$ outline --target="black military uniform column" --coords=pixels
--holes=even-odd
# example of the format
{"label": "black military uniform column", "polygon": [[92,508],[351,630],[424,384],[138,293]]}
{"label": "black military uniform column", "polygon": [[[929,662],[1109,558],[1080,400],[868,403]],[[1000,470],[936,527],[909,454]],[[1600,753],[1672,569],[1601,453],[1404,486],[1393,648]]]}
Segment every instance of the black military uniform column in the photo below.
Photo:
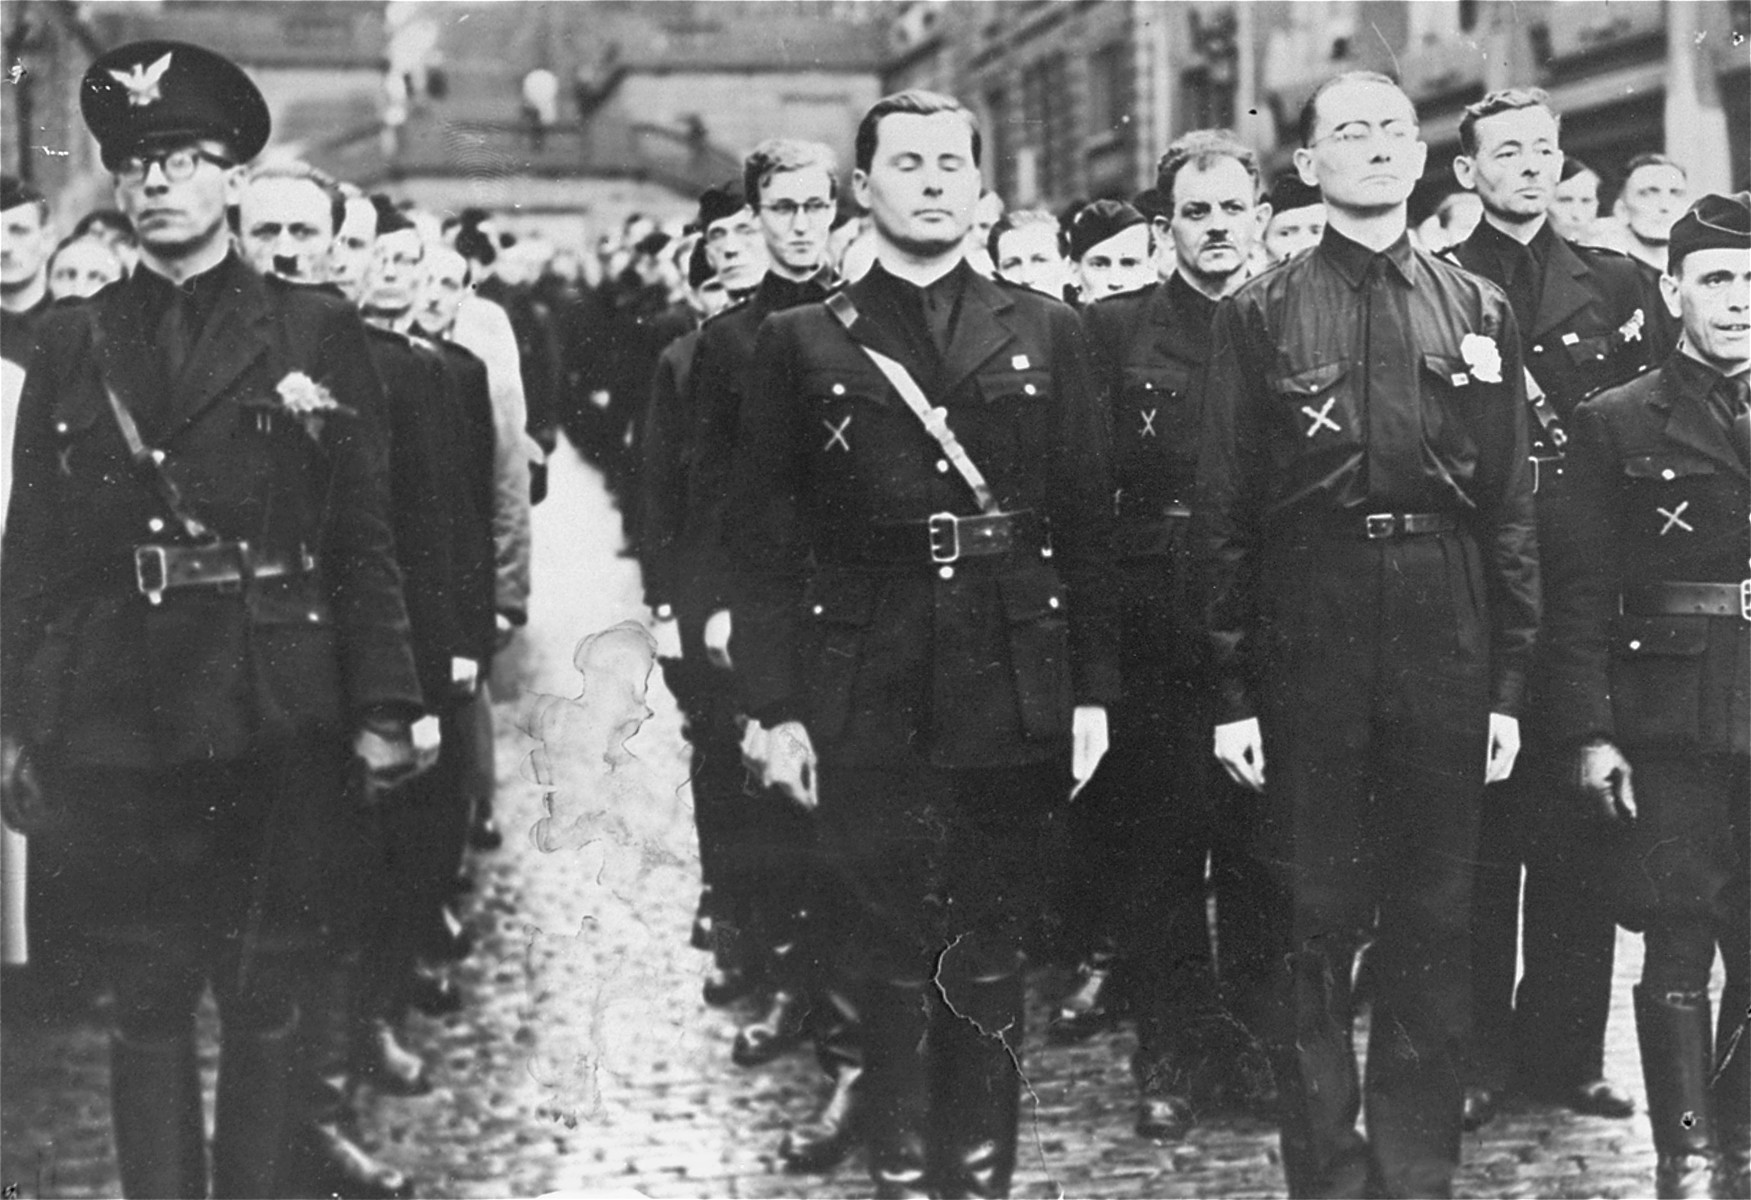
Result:
{"label": "black military uniform column", "polygon": [[[1137,1023],[1138,1133],[1160,1139],[1181,1134],[1197,1108],[1269,1092],[1269,1070],[1262,1056],[1247,1053],[1258,1036],[1273,944],[1258,920],[1270,911],[1249,842],[1256,824],[1257,797],[1228,778],[1209,754],[1213,691],[1197,607],[1189,594],[1189,525],[1200,430],[1195,384],[1207,358],[1216,299],[1242,284],[1259,225],[1257,155],[1223,131],[1197,131],[1174,142],[1161,158],[1156,185],[1169,210],[1155,221],[1156,237],[1174,246],[1175,270],[1168,282],[1096,302],[1083,311],[1098,382],[1110,416],[1117,509],[1115,536],[1126,698],[1113,710],[1113,749],[1071,812],[1085,832],[1068,868],[1085,878],[1079,907],[1097,915],[1119,934],[1124,1001]],[[1206,865],[1216,882],[1224,996],[1219,995],[1207,913]]]}
{"label": "black military uniform column", "polygon": [[[1635,1010],[1661,1197],[1751,1196],[1751,1073],[1747,1072],[1746,1014],[1751,1003],[1751,823],[1746,802],[1751,783],[1751,304],[1751,192],[1701,198],[1673,227],[1663,289],[1683,321],[1681,345],[1659,369],[1579,406],[1571,457],[1585,570],[1559,578],[1550,597],[1553,676],[1576,782],[1591,812],[1614,833],[1609,891],[1619,922],[1643,931],[1646,950]],[[1710,1026],[1709,979],[1717,947],[1726,971],[1717,1037]]]}
{"label": "black military uniform column", "polygon": [[[1468,1065],[1466,1123],[1471,1129],[1492,1117],[1504,1087],[1593,1115],[1628,1117],[1633,1101],[1603,1075],[1615,929],[1607,898],[1597,892],[1598,842],[1580,826],[1562,795],[1568,748],[1553,743],[1549,655],[1538,653],[1529,676],[1524,752],[1511,779],[1486,791],[1473,910],[1473,1044]],[[1494,93],[1468,108],[1461,122],[1462,155],[1455,160],[1456,175],[1482,198],[1485,216],[1471,237],[1449,253],[1454,261],[1503,288],[1516,314],[1528,371],[1538,391],[1531,427],[1541,573],[1547,595],[1559,591],[1559,576],[1581,569],[1572,529],[1576,509],[1564,456],[1569,418],[1583,396],[1632,377],[1663,359],[1675,335],[1658,292],[1656,272],[1626,256],[1564,241],[1546,219],[1561,168],[1558,121],[1542,90],[1513,89]],[[1520,919],[1521,865],[1525,863],[1524,924]],[[1522,942],[1525,970],[1516,992],[1515,977]]]}
{"label": "black military uniform column", "polygon": [[[1522,366],[1511,308],[1495,286],[1411,247],[1403,207],[1427,156],[1409,100],[1387,77],[1358,71],[1322,84],[1304,111],[1297,166],[1324,193],[1329,221],[1321,246],[1262,275],[1219,304],[1207,378],[1194,517],[1210,573],[1210,630],[1223,685],[1224,722],[1215,728],[1217,755],[1235,777],[1265,791],[1263,849],[1288,894],[1290,923],[1276,1059],[1287,1183],[1293,1196],[1437,1196],[1449,1193],[1460,1150],[1461,1057],[1468,1028],[1470,887],[1483,783],[1509,772],[1518,743],[1515,715],[1539,612]],[[1365,1139],[1353,1127],[1362,1102],[1352,1044],[1350,982],[1359,936],[1377,921]]]}
{"label": "black military uniform column", "polygon": [[878,265],[831,300],[768,316],[755,347],[756,377],[743,402],[727,528],[740,572],[732,606],[738,678],[766,734],[767,774],[813,805],[856,917],[843,946],[844,967],[862,982],[870,1164],[879,1195],[1006,1195],[1015,1162],[1023,1023],[1020,940],[1042,902],[1037,848],[1043,820],[1105,751],[1105,708],[1117,687],[1106,596],[1111,495],[1102,427],[1073,310],[1045,296],[978,278],[960,256],[979,191],[979,137],[973,116],[951,98],[910,91],[877,102],[860,123],[854,184],[876,222]]}
{"label": "black military uniform column", "polygon": [[113,1113],[123,1186],[128,1195],[207,1195],[193,1017],[205,986],[215,989],[222,1027],[211,1188],[219,1196],[282,1196],[281,1151],[291,1114],[297,1013],[292,980],[349,898],[325,853],[362,798],[346,784],[352,754],[365,758],[366,796],[414,763],[406,722],[421,705],[386,512],[381,399],[358,318],[340,299],[262,278],[230,252],[225,217],[232,170],[266,143],[269,113],[259,91],[235,65],[194,45],[144,41],[101,55],[82,82],[81,104],[142,244],[141,269],[88,305],[52,310],[44,319],[20,406],[15,473],[0,589],[6,756],[22,741],[28,770],[7,780],[14,800],[40,781],[53,837],[64,838],[114,983]]}

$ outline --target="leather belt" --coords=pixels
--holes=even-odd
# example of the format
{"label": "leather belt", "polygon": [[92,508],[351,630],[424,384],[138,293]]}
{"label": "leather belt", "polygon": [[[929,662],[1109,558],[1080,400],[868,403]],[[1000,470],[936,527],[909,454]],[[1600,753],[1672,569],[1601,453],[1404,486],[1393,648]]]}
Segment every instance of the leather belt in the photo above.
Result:
{"label": "leather belt", "polygon": [[1021,550],[1039,550],[1045,543],[1044,524],[1031,510],[963,516],[945,512],[935,514],[926,520],[872,525],[867,531],[860,548],[864,560],[919,565],[947,565],[965,558],[998,556]]}
{"label": "leather belt", "polygon": [[1388,540],[1403,537],[1448,533],[1459,529],[1459,522],[1452,514],[1385,512],[1361,514],[1340,511],[1306,519],[1300,526],[1303,536],[1370,540]]}
{"label": "leather belt", "polygon": [[1734,618],[1751,622],[1751,578],[1740,582],[1663,582],[1626,589],[1622,597],[1623,614],[1635,616],[1664,616],[1693,615]]}
{"label": "leather belt", "polygon": [[262,551],[253,547],[246,541],[224,541],[195,546],[146,544],[134,548],[135,577],[139,591],[155,605],[161,603],[165,591],[193,588],[238,589],[249,579],[275,578],[302,574],[316,569],[315,556],[303,546],[292,552]]}

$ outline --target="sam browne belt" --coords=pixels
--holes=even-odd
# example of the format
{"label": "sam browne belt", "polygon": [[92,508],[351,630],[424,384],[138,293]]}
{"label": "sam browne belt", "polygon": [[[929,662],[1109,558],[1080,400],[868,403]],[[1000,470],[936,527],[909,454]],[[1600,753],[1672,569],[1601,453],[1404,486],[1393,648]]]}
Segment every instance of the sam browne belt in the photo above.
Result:
{"label": "sam browne belt", "polygon": [[315,570],[316,557],[302,545],[293,552],[260,551],[245,541],[222,541],[195,546],[147,544],[134,547],[135,576],[139,591],[154,605],[160,604],[166,591],[196,588],[228,589],[241,587],[246,581],[298,575]]}

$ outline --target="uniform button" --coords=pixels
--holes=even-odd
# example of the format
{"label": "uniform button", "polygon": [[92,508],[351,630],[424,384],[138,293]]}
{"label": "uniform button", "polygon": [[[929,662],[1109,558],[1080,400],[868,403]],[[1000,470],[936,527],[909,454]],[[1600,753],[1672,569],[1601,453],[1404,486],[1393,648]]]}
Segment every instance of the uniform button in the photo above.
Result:
{"label": "uniform button", "polygon": [[946,460],[938,459],[934,465],[939,473],[947,473],[950,468],[950,464]]}
{"label": "uniform button", "polygon": [[55,427],[58,432],[63,434],[69,431],[69,426],[67,422],[62,421],[56,423]]}
{"label": "uniform button", "polygon": [[321,618],[319,612],[313,611],[308,613],[308,620],[313,623],[319,623]]}
{"label": "uniform button", "polygon": [[164,520],[153,516],[148,522],[148,527],[151,532],[156,533],[161,532],[164,528]]}
{"label": "uniform button", "polygon": [[1048,603],[1051,608],[1056,609],[1060,607],[1060,600],[1055,596],[1049,598]]}
{"label": "uniform button", "polygon": [[1661,476],[1663,480],[1669,481],[1675,478],[1676,474],[1674,470],[1668,467],[1661,472]]}
{"label": "uniform button", "polygon": [[1631,650],[1639,650],[1642,644],[1640,640],[1632,640],[1627,644]]}
{"label": "uniform button", "polygon": [[1037,394],[1037,387],[1030,383],[1024,386],[1024,393],[1031,396]]}
{"label": "uniform button", "polygon": [[1533,353],[1543,353],[1543,345],[1534,345],[1532,348]]}
{"label": "uniform button", "polygon": [[945,565],[940,568],[938,573],[940,578],[947,580],[954,578],[955,571],[953,567]]}
{"label": "uniform button", "polygon": [[845,394],[845,386],[841,383],[836,383],[832,385],[831,390],[833,394],[841,396]]}
{"label": "uniform button", "polygon": [[824,611],[824,607],[821,605],[814,605],[811,611],[816,615],[821,615]]}

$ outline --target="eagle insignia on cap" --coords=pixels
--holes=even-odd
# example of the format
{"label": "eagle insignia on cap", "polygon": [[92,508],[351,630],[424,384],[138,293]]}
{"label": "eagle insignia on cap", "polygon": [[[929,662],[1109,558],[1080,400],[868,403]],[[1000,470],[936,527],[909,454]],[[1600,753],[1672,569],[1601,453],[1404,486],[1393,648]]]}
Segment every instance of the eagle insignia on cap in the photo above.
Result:
{"label": "eagle insignia on cap", "polygon": [[126,72],[111,69],[108,74],[127,90],[130,108],[148,106],[162,99],[161,82],[172,62],[172,53],[167,53],[151,65],[139,63]]}

